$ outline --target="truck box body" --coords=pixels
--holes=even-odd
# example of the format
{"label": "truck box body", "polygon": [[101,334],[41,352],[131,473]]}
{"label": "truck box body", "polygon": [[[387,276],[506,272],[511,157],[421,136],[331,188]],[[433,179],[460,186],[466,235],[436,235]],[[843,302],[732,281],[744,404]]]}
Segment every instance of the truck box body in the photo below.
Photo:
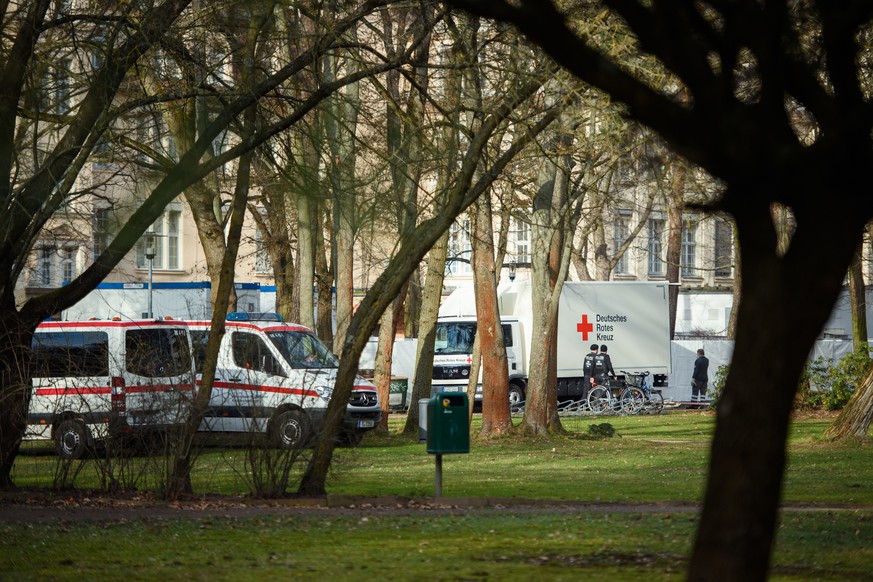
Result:
{"label": "truck box body", "polygon": [[[588,389],[582,385],[583,359],[592,344],[606,344],[615,370],[634,372],[648,371],[654,374],[669,374],[670,354],[668,284],[659,282],[568,282],[564,284],[559,307],[557,331],[558,399],[584,398]],[[476,327],[475,298],[472,286],[457,289],[441,306],[435,350],[433,392],[463,390],[466,385],[472,359],[472,344]],[[511,390],[521,388],[522,394],[510,394],[514,398],[522,396],[528,380],[533,317],[531,287],[528,281],[501,284],[498,290],[498,303],[507,346]]]}

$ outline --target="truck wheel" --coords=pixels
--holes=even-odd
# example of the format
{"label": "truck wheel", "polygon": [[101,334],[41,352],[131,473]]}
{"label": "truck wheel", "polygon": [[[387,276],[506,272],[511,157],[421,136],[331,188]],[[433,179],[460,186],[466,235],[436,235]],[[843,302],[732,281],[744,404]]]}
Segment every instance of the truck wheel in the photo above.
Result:
{"label": "truck wheel", "polygon": [[89,446],[89,434],[87,429],[81,421],[68,419],[61,422],[54,432],[56,447],[56,451],[59,457],[66,459],[78,459],[82,457]]}
{"label": "truck wheel", "polygon": [[522,387],[512,382],[509,386],[509,397],[510,407],[513,408],[518,406],[524,402],[525,396]]}
{"label": "truck wheel", "polygon": [[271,421],[271,435],[273,443],[277,448],[294,449],[302,448],[307,445],[310,437],[310,431],[308,418],[301,410],[290,410],[279,414]]}

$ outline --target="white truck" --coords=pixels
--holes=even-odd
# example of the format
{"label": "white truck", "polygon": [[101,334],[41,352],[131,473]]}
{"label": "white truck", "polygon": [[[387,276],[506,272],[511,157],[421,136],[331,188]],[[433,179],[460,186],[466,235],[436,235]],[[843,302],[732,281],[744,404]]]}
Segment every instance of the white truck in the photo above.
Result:
{"label": "white truck", "polygon": [[[565,282],[560,300],[557,330],[557,393],[559,401],[585,399],[589,388],[583,385],[583,359],[592,344],[607,345],[615,371],[648,372],[653,374],[653,388],[665,388],[670,370],[670,352],[668,282],[631,282],[609,281],[605,282]],[[441,305],[437,326],[432,386],[432,393],[465,390],[469,378],[476,327],[475,297],[472,286],[465,286],[454,291]],[[498,290],[498,300],[508,359],[510,400],[513,405],[524,400],[528,381],[532,323],[531,287],[528,280],[501,284]],[[477,390],[476,400],[481,400],[481,384]]]}

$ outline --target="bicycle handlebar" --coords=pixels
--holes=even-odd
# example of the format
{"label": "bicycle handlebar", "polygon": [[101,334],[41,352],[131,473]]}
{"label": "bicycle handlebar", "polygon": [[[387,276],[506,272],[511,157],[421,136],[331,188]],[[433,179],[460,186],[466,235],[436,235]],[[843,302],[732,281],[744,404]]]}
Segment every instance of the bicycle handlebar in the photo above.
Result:
{"label": "bicycle handlebar", "polygon": [[649,371],[641,372],[630,372],[622,370],[620,370],[621,374],[625,375],[626,376],[647,376],[651,373]]}

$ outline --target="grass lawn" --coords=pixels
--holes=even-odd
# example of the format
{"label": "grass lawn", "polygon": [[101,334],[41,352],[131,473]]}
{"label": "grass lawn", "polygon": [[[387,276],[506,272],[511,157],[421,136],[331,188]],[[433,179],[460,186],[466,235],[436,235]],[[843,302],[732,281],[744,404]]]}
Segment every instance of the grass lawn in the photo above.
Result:
{"label": "grass lawn", "polygon": [[[95,523],[59,520],[48,524],[18,524],[4,520],[0,505],[0,579],[207,579],[261,580],[280,576],[293,579],[484,580],[625,580],[644,576],[653,580],[678,580],[684,577],[685,560],[692,543],[698,514],[685,508],[535,508],[489,507],[466,511],[451,508],[450,498],[529,499],[630,503],[667,501],[697,504],[701,498],[714,416],[698,413],[675,413],[651,416],[563,419],[568,435],[554,438],[515,438],[497,441],[473,440],[470,454],[443,456],[443,495],[449,501],[444,508],[413,512],[382,512],[374,510],[317,511],[267,517],[126,519]],[[814,505],[810,510],[783,510],[773,561],[772,580],[869,580],[873,565],[873,449],[868,442],[832,443],[820,439],[831,418],[804,418],[792,424],[784,498],[786,504]],[[338,449],[328,489],[332,495],[431,497],[434,492],[434,460],[417,441],[395,434],[402,418],[392,417],[393,435],[368,435],[358,449]],[[208,450],[199,457],[194,478],[197,493],[246,493],[248,481],[241,450]],[[58,464],[53,456],[28,454],[17,460],[14,477],[21,487],[49,487]],[[97,487],[100,473],[91,459],[81,464],[75,487]],[[134,458],[126,471],[144,473],[138,484],[142,490],[161,479],[149,475],[148,459]],[[618,431],[615,438],[591,439],[588,427],[608,422]]]}

